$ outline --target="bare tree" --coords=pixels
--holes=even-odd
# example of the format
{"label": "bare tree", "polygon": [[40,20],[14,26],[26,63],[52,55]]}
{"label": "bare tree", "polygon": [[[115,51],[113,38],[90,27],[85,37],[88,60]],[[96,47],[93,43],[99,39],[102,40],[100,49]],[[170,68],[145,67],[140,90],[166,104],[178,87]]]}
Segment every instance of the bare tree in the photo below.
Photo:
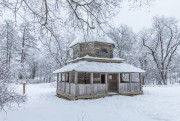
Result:
{"label": "bare tree", "polygon": [[171,63],[173,59],[176,54],[177,48],[179,47],[180,43],[180,35],[179,28],[177,25],[177,21],[173,18],[167,18],[161,17],[163,18],[155,17],[154,16],[154,21],[153,26],[152,28],[144,32],[142,32],[141,37],[144,47],[146,47],[154,62],[157,68],[158,74],[161,80],[160,84],[167,84],[167,76],[169,71],[171,71],[170,69]]}
{"label": "bare tree", "polygon": [[11,76],[10,68],[7,64],[6,61],[6,57],[1,52],[0,55],[1,53],[0,58],[0,111],[3,110],[5,106],[10,108],[12,103],[14,104],[15,103],[19,105],[19,104],[24,102],[25,100],[25,96],[23,96],[17,93],[16,92],[15,88],[11,86],[9,86],[9,80]]}
{"label": "bare tree", "polygon": [[16,53],[18,46],[18,41],[17,43],[18,38],[19,38],[13,22],[9,20],[6,20],[6,22],[5,20],[1,26],[0,34],[1,50],[4,51],[2,52],[6,54],[6,64],[10,65],[11,64],[11,60],[15,55],[16,57]]}
{"label": "bare tree", "polygon": [[[118,13],[121,3],[124,1],[132,3],[132,6],[138,6],[149,5],[149,3],[153,0],[53,0],[49,1],[45,0],[38,0],[40,1],[34,0],[19,0],[15,1],[3,0],[0,3],[1,7],[4,7],[10,9],[14,14],[15,12],[15,18],[20,17],[21,17],[27,21],[33,20],[33,22],[37,22],[44,26],[48,27],[50,26],[45,26],[48,24],[55,21],[62,25],[67,24],[72,26],[76,28],[80,28],[84,30],[90,29],[94,27],[94,25],[101,28],[103,24],[108,23],[109,18],[110,18]],[[22,13],[22,11],[24,11],[26,15],[30,15],[34,18],[33,19],[24,17]]]}
{"label": "bare tree", "polygon": [[135,43],[136,39],[135,40],[135,35],[131,29],[125,25],[121,25],[121,26],[117,28],[113,28],[109,33],[109,35],[114,41],[116,45],[116,53],[119,57],[124,58],[125,58],[126,55],[131,53],[131,51],[133,48],[133,44]]}
{"label": "bare tree", "polygon": [[37,46],[36,42],[37,44],[37,41],[34,34],[35,33],[33,29],[33,26],[29,23],[24,23],[22,24],[21,24],[19,28],[21,29],[19,29],[20,31],[20,47],[19,52],[20,50],[19,54],[20,52],[20,63],[21,65],[19,73],[19,79],[20,79],[24,78],[26,74],[25,73],[25,69],[24,65],[27,63],[25,63],[27,58],[29,57],[27,56],[31,56],[31,51],[33,51],[33,49],[37,49],[36,45]]}
{"label": "bare tree", "polygon": [[48,55],[55,61],[58,68],[62,67],[63,66],[67,63],[67,61],[71,59],[71,57],[69,47],[70,41],[71,43],[73,39],[73,35],[71,33],[67,33],[62,36],[60,36],[56,34],[55,33],[54,31],[54,33],[56,37],[56,38],[51,37],[53,36],[52,34],[51,36],[52,32],[50,35],[47,39],[47,36],[46,38],[42,38],[42,43],[44,46],[44,48],[47,54]]}

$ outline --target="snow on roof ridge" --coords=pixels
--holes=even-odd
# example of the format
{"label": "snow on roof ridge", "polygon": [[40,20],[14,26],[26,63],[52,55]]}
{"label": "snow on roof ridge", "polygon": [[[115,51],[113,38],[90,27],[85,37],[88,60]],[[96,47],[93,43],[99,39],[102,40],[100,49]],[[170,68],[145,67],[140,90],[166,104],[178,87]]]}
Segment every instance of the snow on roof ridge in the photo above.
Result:
{"label": "snow on roof ridge", "polygon": [[79,60],[84,59],[92,59],[105,60],[116,60],[119,61],[117,60],[122,61],[126,60],[118,57],[108,58],[95,57],[91,56],[90,57],[87,53],[87,55],[82,57],[77,57],[76,59],[69,61],[68,62],[68,63]]}
{"label": "snow on roof ridge", "polygon": [[110,58],[106,58],[96,57],[90,56],[87,54],[88,55],[81,57],[84,58],[92,58],[101,59],[114,60],[124,60],[124,59],[117,57]]}
{"label": "snow on roof ridge", "polygon": [[55,71],[52,73],[67,72],[73,71],[82,72],[99,72],[97,73],[101,72],[114,73],[122,73],[120,72],[127,73],[144,73],[145,71],[132,65],[125,63],[110,63],[96,62],[80,61],[76,63],[71,63],[63,67],[62,68]]}
{"label": "snow on roof ridge", "polygon": [[85,43],[88,42],[86,43],[93,42],[100,42],[112,44],[115,44],[115,42],[109,37],[105,34],[103,33],[98,33],[92,32],[91,35],[90,35],[86,37],[85,38],[82,34],[78,34],[80,35],[74,39],[74,41],[68,46],[71,47],[77,44],[81,43]]}

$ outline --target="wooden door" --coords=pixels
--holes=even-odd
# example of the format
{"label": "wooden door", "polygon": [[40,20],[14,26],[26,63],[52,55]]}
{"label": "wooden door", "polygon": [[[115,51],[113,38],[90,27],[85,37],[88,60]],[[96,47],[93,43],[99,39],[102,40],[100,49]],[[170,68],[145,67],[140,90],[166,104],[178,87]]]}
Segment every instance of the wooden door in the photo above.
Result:
{"label": "wooden door", "polygon": [[111,92],[118,92],[118,77],[117,79],[118,75],[116,74],[109,74],[109,84],[108,88],[109,86],[108,91]]}

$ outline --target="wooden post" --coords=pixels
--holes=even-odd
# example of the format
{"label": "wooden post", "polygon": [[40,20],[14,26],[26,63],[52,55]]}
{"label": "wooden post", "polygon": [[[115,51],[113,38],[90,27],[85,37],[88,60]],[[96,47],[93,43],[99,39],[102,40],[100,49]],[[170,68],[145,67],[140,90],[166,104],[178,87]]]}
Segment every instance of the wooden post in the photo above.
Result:
{"label": "wooden post", "polygon": [[61,92],[62,90],[62,73],[59,73],[59,86]]}
{"label": "wooden post", "polygon": [[120,86],[121,80],[120,73],[118,73],[118,91],[120,94]]}
{"label": "wooden post", "polygon": [[90,78],[91,90],[91,94],[94,94],[94,90],[93,77],[93,73],[90,73]]}
{"label": "wooden post", "polygon": [[26,88],[26,82],[23,82],[23,94],[25,94]]}
{"label": "wooden post", "polygon": [[59,90],[59,73],[57,73],[57,90]]}
{"label": "wooden post", "polygon": [[142,75],[143,74],[139,73],[139,77],[140,85],[140,91],[142,91]]}
{"label": "wooden post", "polygon": [[60,92],[62,88],[62,80],[61,73],[59,73],[59,88]]}
{"label": "wooden post", "polygon": [[108,75],[109,74],[105,73],[105,89],[106,95],[108,92]]}
{"label": "wooden post", "polygon": [[78,80],[78,72],[75,72],[75,96],[78,96],[78,90],[77,86]]}
{"label": "wooden post", "polygon": [[66,71],[64,74],[65,77],[63,78],[65,79],[64,84],[64,92],[66,92],[66,78],[67,80],[66,75]]}
{"label": "wooden post", "polygon": [[70,76],[71,76],[70,72],[68,72],[69,84],[69,94],[71,94],[71,80]]}
{"label": "wooden post", "polygon": [[130,72],[129,75],[129,80],[130,88],[130,92],[132,92],[131,84],[132,78],[132,76]]}

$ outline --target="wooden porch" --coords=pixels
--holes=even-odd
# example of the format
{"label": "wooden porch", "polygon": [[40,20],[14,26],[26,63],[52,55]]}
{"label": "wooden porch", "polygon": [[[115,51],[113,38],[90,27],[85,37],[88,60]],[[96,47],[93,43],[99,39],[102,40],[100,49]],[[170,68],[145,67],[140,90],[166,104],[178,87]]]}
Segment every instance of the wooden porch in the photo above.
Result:
{"label": "wooden porch", "polygon": [[141,73],[137,73],[136,76],[138,75],[138,81],[133,81],[133,77],[132,73],[112,73],[114,74],[108,73],[93,73],[75,72],[67,72],[63,73],[58,73],[57,76],[57,96],[72,100],[79,99],[84,99],[97,98],[104,97],[110,95],[133,95],[142,94],[142,83],[141,83],[143,78]]}

